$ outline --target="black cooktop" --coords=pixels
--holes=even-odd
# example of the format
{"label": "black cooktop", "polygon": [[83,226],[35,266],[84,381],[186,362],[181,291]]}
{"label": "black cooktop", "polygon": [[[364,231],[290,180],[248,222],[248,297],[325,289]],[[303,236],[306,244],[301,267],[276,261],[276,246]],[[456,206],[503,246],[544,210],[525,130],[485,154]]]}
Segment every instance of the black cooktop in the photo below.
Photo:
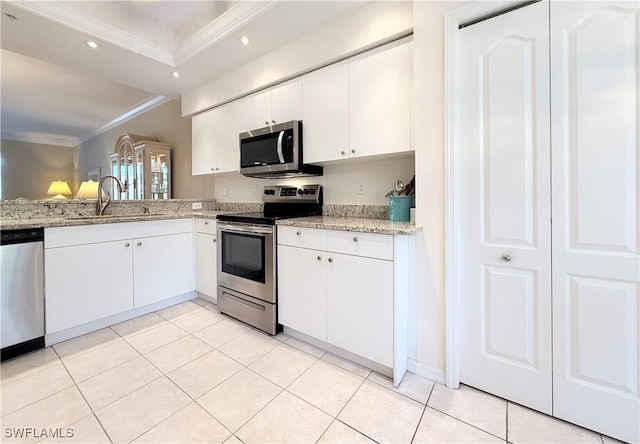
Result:
{"label": "black cooktop", "polygon": [[266,186],[263,193],[264,211],[260,212],[235,213],[218,215],[217,219],[222,221],[263,225],[275,225],[276,220],[280,219],[318,215],[322,215],[322,187],[319,185],[306,185],[301,187],[283,186]]}

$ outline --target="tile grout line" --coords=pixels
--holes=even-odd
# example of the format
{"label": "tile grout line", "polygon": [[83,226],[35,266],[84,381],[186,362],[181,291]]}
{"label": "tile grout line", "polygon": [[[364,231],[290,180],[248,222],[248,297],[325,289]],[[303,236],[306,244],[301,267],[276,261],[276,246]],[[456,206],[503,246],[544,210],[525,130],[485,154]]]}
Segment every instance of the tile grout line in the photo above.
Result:
{"label": "tile grout line", "polygon": [[440,410],[432,406],[428,405],[427,406],[427,407],[432,409],[449,417],[474,428],[490,435],[499,439],[503,441],[506,441],[506,439],[494,434],[494,433],[490,432],[470,423],[467,422],[448,413]]}
{"label": "tile grout line", "polygon": [[[74,383],[74,386],[80,395],[91,412],[91,414],[96,420],[110,442],[113,443],[113,440],[105,428],[100,420],[97,416],[93,408],[86,398],[84,394],[78,385],[66,366],[55,349],[53,349],[54,352],[58,357],[62,363],[63,366],[71,378]],[[83,419],[89,415],[88,415],[80,419]]]}
{"label": "tile grout line", "polygon": [[[398,394],[412,401],[417,402],[426,406],[428,402],[430,395],[433,390],[433,387],[435,387],[436,382],[429,379],[425,378],[426,379],[433,383],[432,387],[429,392],[429,395],[424,403],[406,394],[401,392],[397,389],[395,387],[391,388],[387,387],[382,384],[370,379],[368,375],[365,379],[372,383]],[[375,373],[384,377],[385,376],[372,370],[370,373],[371,374]],[[393,381],[392,384],[393,386]]]}
{"label": "tile grout line", "polygon": [[410,442],[414,443],[417,433],[418,430],[421,424],[427,409],[428,402],[435,387],[435,381],[432,385],[426,400],[424,406],[422,413],[418,422],[415,429]]}

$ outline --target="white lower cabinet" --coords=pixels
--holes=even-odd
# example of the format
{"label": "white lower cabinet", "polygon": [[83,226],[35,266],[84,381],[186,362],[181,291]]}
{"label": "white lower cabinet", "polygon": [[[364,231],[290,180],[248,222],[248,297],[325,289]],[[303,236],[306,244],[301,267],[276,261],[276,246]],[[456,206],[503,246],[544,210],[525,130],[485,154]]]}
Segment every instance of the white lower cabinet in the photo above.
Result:
{"label": "white lower cabinet", "polygon": [[140,307],[194,290],[194,261],[192,232],[152,237],[134,240],[133,268],[134,272],[134,307]]}
{"label": "white lower cabinet", "polygon": [[279,272],[278,285],[278,322],[322,341],[327,341],[327,288],[326,265],[326,252],[283,245],[278,245],[278,268]]}
{"label": "white lower cabinet", "polygon": [[195,264],[195,283],[196,291],[211,298],[217,299],[217,250],[216,221],[213,219],[196,219],[195,248],[196,253]]}
{"label": "white lower cabinet", "polygon": [[278,322],[284,326],[374,363],[393,370],[394,384],[398,385],[406,372],[407,360],[407,301],[413,289],[411,269],[414,237],[278,226]]}
{"label": "white lower cabinet", "polygon": [[193,228],[191,219],[176,219],[174,220],[108,224],[50,228],[45,228],[45,279],[46,333],[51,334],[193,291],[194,280]]}
{"label": "white lower cabinet", "polygon": [[119,240],[115,241],[45,249],[46,329],[47,334],[59,331],[119,313],[133,308],[133,251],[130,241]]}
{"label": "white lower cabinet", "polygon": [[393,261],[335,253],[327,253],[327,342],[366,358],[392,368],[393,362],[394,320]]}

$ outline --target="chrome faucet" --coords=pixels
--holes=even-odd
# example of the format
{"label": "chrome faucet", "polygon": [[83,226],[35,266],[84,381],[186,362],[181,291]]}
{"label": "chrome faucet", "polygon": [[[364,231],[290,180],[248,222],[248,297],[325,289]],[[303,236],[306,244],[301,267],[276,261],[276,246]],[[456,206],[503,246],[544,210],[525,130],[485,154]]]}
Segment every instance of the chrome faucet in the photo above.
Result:
{"label": "chrome faucet", "polygon": [[102,187],[103,183],[106,179],[111,178],[115,180],[118,186],[119,192],[122,193],[126,192],[126,187],[116,176],[108,175],[101,178],[99,182],[98,187],[96,213],[97,216],[102,216],[105,209],[111,201],[110,192],[106,192],[107,197],[103,203],[102,192]]}

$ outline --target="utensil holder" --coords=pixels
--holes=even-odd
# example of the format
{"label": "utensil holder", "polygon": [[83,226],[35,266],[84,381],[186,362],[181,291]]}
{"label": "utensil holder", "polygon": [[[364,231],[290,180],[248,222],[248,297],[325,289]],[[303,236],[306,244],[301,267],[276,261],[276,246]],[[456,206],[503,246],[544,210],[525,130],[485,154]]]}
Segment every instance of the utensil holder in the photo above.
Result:
{"label": "utensil holder", "polygon": [[414,201],[414,196],[389,196],[389,220],[399,222],[410,222],[410,210],[413,205]]}

